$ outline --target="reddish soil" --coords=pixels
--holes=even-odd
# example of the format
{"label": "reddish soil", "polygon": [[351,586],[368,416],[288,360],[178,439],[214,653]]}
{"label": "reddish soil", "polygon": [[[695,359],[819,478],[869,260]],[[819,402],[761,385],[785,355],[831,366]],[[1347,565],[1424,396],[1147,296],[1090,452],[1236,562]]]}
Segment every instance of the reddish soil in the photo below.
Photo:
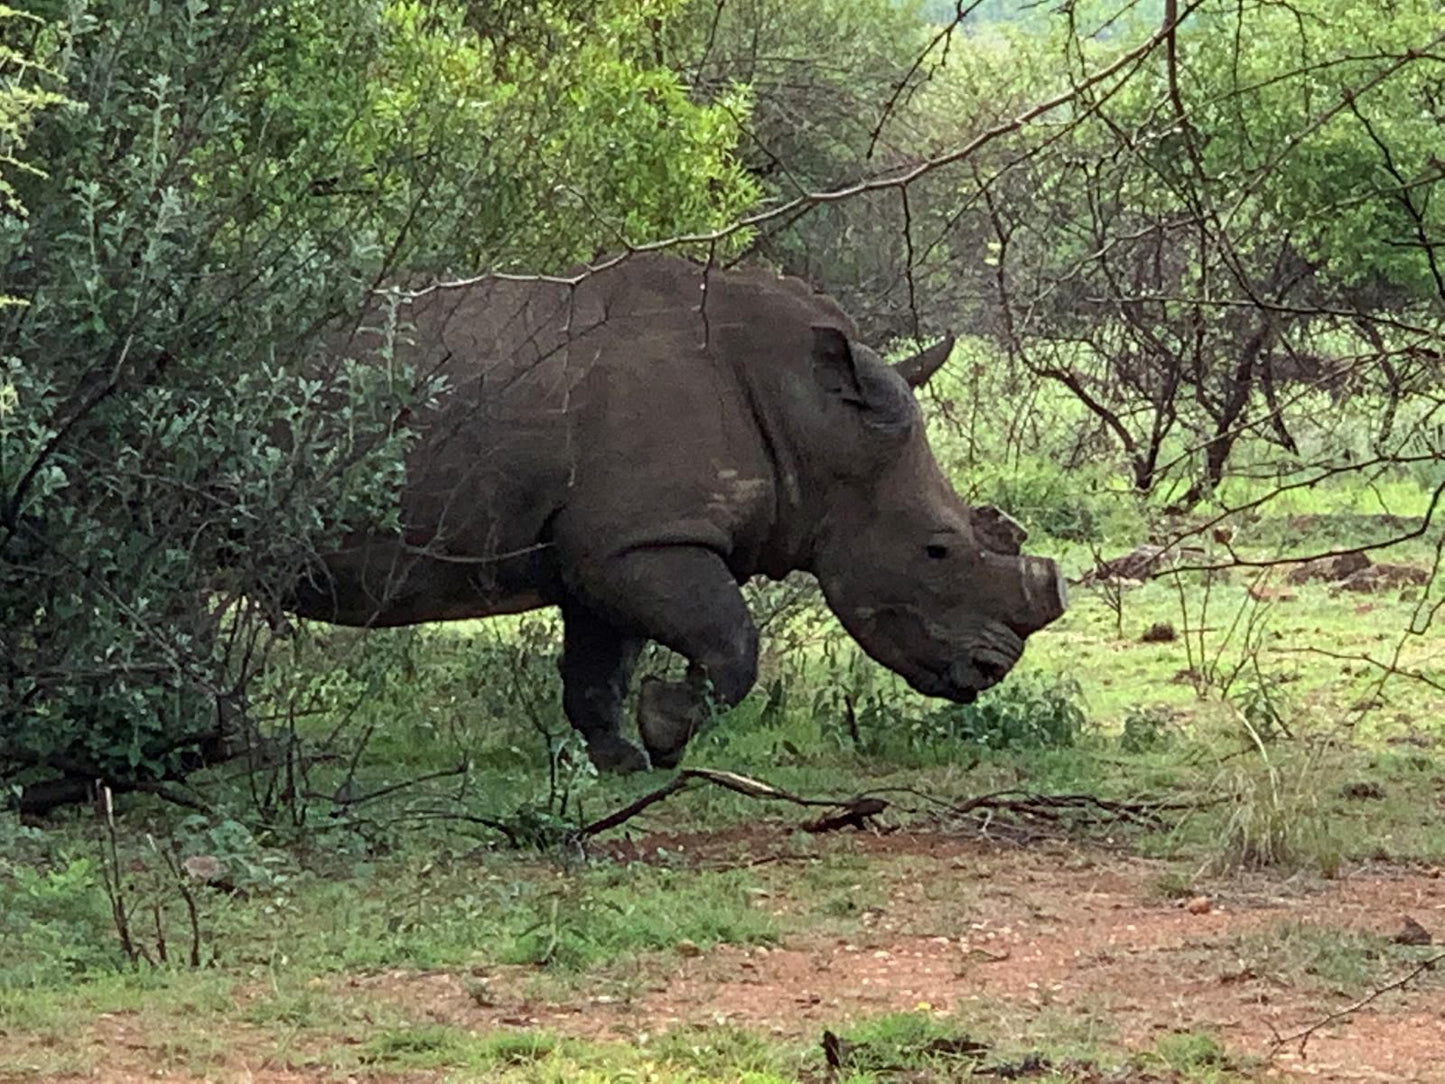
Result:
{"label": "reddish soil", "polygon": [[[889,888],[887,904],[863,915],[864,931],[850,940],[818,935],[792,936],[773,949],[728,946],[643,964],[628,994],[541,998],[530,968],[498,968],[480,978],[487,993],[477,1004],[478,976],[389,974],[351,981],[395,997],[438,1021],[477,1029],[539,1027],[580,1037],[634,1039],[679,1026],[738,1025],[787,1036],[816,1036],[856,1018],[894,1010],[952,1011],[1027,1033],[1029,1022],[1096,1021],[1110,1042],[1145,1050],[1168,1031],[1211,1031],[1244,1065],[1257,1058],[1259,1079],[1445,1082],[1445,985],[1432,973],[1311,1036],[1302,1055],[1297,1042],[1272,1052],[1275,1038],[1302,1029],[1369,992],[1368,988],[1336,990],[1309,976],[1284,977],[1240,955],[1261,954],[1270,934],[1291,923],[1390,936],[1408,914],[1445,942],[1445,883],[1438,870],[1366,869],[1332,882],[1235,878],[1190,906],[1158,896],[1161,865],[1105,852],[1062,849],[999,849],[938,837],[898,834],[837,838],[837,844],[877,855]],[[610,847],[618,860],[644,860],[664,851],[702,865],[767,861],[780,840],[755,827],[706,836],[657,836]],[[1426,950],[1401,948],[1385,971],[1403,975]],[[787,900],[762,898],[758,904],[787,910]]]}
{"label": "reddish soil", "polygon": [[[819,848],[867,857],[867,908],[848,939],[830,935],[828,920],[773,947],[681,947],[562,985],[527,967],[498,967],[479,974],[390,972],[342,979],[360,1010],[373,997],[401,1008],[409,1018],[485,1031],[541,1028],[566,1035],[634,1041],[678,1027],[738,1026],[815,1042],[827,1027],[847,1036],[850,1021],[896,1010],[957,1013],[960,1028],[994,1041],[1047,1044],[1058,1034],[1088,1032],[1098,1048],[1120,1052],[1148,1050],[1170,1032],[1209,1032],[1225,1045],[1239,1074],[1261,1080],[1445,1082],[1445,980],[1435,971],[1312,1034],[1302,1054],[1298,1041],[1276,1049],[1276,1039],[1307,1027],[1371,992],[1369,983],[1334,989],[1275,946],[1292,925],[1342,931],[1393,936],[1407,914],[1445,943],[1445,881],[1437,871],[1375,865],[1332,881],[1238,877],[1215,884],[1194,901],[1168,900],[1158,891],[1165,866],[1101,847],[993,846],[939,835],[844,833],[821,838]],[[819,899],[790,893],[794,864],[811,860],[789,849],[786,830],[757,824],[717,833],[644,837],[607,844],[606,856],[622,862],[665,861],[703,867],[747,865],[770,871],[756,905],[791,917],[816,912]],[[98,1067],[88,1080],[188,1079],[184,1072],[163,1070],[165,1045],[127,1014],[100,1014],[88,1036]],[[226,1038],[226,1056],[205,1075],[288,1084],[318,1076],[276,1064],[274,1042],[239,1025]],[[1433,950],[1378,942],[1385,956],[1380,974],[1401,976]],[[420,1072],[359,1078],[401,1082],[439,1079],[443,1074]]]}

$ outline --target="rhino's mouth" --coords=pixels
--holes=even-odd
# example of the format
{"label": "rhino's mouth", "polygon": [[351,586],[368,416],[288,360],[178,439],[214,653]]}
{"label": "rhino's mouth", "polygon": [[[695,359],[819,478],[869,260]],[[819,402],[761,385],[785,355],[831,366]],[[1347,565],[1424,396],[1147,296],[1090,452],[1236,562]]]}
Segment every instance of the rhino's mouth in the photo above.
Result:
{"label": "rhino's mouth", "polygon": [[867,654],[905,679],[911,688],[926,696],[967,703],[1002,680],[1022,656],[1024,638],[1005,622],[985,619],[962,632],[925,619],[912,606],[896,605],[859,611],[835,610]]}
{"label": "rhino's mouth", "polygon": [[947,699],[959,703],[972,704],[979,694],[1001,681],[1013,667],[1019,656],[993,647],[980,647],[964,658],[957,659],[941,667],[920,669],[905,677],[912,688],[923,695]]}

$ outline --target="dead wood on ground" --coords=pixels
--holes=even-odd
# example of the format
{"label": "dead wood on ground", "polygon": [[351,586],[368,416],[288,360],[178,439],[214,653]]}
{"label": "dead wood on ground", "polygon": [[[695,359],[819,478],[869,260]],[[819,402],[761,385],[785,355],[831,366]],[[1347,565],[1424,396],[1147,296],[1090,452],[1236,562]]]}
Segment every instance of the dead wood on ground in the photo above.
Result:
{"label": "dead wood on ground", "polygon": [[[874,819],[893,808],[901,812],[984,819],[980,827],[984,832],[1001,816],[1017,822],[1046,822],[1057,826],[1089,819],[1108,824],[1123,822],[1150,829],[1162,826],[1165,812],[1199,809],[1199,803],[1174,803],[1148,800],[1119,801],[1082,793],[1040,794],[1016,789],[1002,790],[954,803],[912,788],[883,788],[844,798],[824,798],[800,796],[766,782],[732,772],[705,768],[683,769],[664,785],[577,830],[574,838],[581,842],[626,823],[649,808],[696,783],[712,784],[756,800],[779,801],[804,807],[829,809],[828,813],[801,823],[798,827],[807,832],[820,833],[851,827],[857,830],[879,827]],[[901,804],[883,794],[912,796],[926,803],[917,809]]]}

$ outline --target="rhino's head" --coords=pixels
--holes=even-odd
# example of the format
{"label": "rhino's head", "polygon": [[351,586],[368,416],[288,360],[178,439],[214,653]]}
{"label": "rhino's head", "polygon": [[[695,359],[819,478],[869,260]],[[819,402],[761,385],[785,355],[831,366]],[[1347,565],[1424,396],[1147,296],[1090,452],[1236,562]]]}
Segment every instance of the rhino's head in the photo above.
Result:
{"label": "rhino's head", "polygon": [[812,368],[825,400],[823,433],[832,475],[810,562],[832,610],[868,654],[905,678],[920,693],[968,702],[1001,679],[1021,657],[1025,638],[1060,617],[1066,606],[1064,582],[1053,560],[1020,555],[1025,531],[995,507],[969,507],[952,489],[928,446],[912,389],[921,386],[949,355],[951,339],[892,367],[833,327],[815,327]]}

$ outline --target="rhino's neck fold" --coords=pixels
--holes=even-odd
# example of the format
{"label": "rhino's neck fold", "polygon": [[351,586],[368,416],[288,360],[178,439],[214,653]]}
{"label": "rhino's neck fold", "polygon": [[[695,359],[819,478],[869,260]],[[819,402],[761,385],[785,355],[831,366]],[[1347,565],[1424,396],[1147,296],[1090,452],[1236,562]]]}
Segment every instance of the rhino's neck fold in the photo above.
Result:
{"label": "rhino's neck fold", "polygon": [[755,386],[756,371],[736,371],[771,469],[773,503],[767,533],[756,559],[756,571],[777,581],[794,571],[812,571],[815,543],[811,526],[818,521],[809,515],[805,494],[808,481],[802,469],[803,459],[795,451],[793,435],[786,423],[786,409],[779,409],[779,402],[785,403],[786,391],[780,387],[760,388]]}

